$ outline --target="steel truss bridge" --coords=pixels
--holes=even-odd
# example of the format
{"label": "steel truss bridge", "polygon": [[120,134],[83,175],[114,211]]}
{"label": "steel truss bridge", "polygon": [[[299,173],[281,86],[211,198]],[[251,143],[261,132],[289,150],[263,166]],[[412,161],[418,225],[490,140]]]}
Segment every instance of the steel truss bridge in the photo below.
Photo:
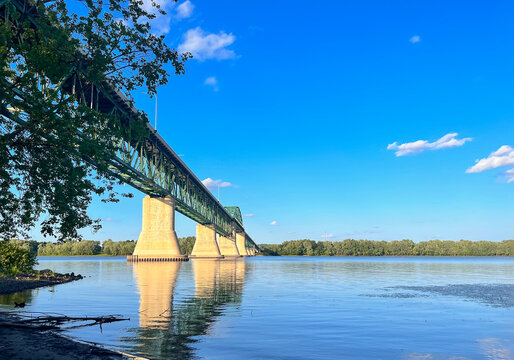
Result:
{"label": "steel truss bridge", "polygon": [[[244,233],[243,221],[240,209],[234,206],[225,208],[221,204],[150,124],[146,122],[148,136],[137,141],[121,141],[117,155],[109,161],[109,172],[123,182],[151,196],[162,197],[170,195],[175,201],[176,210],[199,224],[213,226],[218,234],[231,238],[235,232]],[[78,68],[72,68],[67,76],[55,85],[55,90],[75,96],[78,102],[98,111],[119,118],[122,124],[130,124],[141,119],[138,111],[127,97],[107,80],[96,82],[86,78],[85,72]],[[35,15],[23,0],[0,0],[0,15],[7,21],[19,21],[10,17],[8,4],[12,4],[17,11],[31,21],[34,27],[38,27]],[[24,121],[7,108],[0,109],[1,115],[19,123]],[[245,235],[247,248],[259,248],[247,233]],[[24,96],[23,91],[16,88],[12,90],[22,100]],[[94,164],[91,159],[86,159]]]}

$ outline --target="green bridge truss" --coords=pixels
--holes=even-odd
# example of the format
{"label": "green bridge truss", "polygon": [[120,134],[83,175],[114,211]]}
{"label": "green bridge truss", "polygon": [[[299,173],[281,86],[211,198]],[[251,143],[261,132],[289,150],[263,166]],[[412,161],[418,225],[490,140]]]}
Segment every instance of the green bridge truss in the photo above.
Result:
{"label": "green bridge truss", "polygon": [[[240,209],[236,207],[223,207],[220,203],[148,122],[146,124],[149,135],[140,141],[121,141],[117,155],[110,162],[109,171],[123,182],[151,196],[171,196],[175,201],[176,210],[191,219],[203,225],[213,225],[218,233],[224,236],[230,237],[236,232],[240,233],[244,232],[243,222]],[[70,71],[69,75],[54,86],[53,91],[59,91],[74,95],[79,103],[84,103],[102,113],[113,115],[129,126],[131,122],[140,118],[139,113],[130,100],[107,81],[95,82],[85,78],[84,72],[75,68]],[[13,21],[10,17],[5,4],[11,3],[20,13],[29,11],[26,5],[22,0],[0,0],[0,15],[7,21]],[[15,118],[12,111],[4,108],[0,110],[0,115],[17,122],[22,122],[22,118]],[[250,236],[246,233],[246,246],[259,249]],[[14,89],[17,96],[23,100],[23,91],[19,89]],[[37,23],[29,13],[28,17],[37,28]]]}

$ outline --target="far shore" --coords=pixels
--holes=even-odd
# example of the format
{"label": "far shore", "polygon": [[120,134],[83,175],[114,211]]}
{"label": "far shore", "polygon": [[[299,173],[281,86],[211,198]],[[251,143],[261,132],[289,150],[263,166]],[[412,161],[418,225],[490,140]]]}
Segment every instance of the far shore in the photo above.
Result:
{"label": "far shore", "polygon": [[258,255],[256,256],[273,257],[343,257],[347,258],[360,257],[387,258],[406,258],[404,257],[413,258],[422,258],[445,257],[449,257],[447,258],[456,257],[468,257],[491,258],[514,258],[514,256],[496,255],[492,256],[480,255]]}
{"label": "far shore", "polygon": [[[473,255],[375,255],[377,256],[369,255],[259,255],[254,256],[257,257],[268,257],[272,258],[285,257],[296,257],[337,258],[514,258],[514,256],[497,255],[495,256]],[[38,255],[37,258],[74,257],[97,257],[120,258],[124,258],[128,255],[105,255],[99,254],[101,255]]]}
{"label": "far shore", "polygon": [[112,258],[117,257],[122,258],[128,256],[126,255],[109,255],[99,254],[97,255],[37,255],[37,258],[56,257],[108,257]]}

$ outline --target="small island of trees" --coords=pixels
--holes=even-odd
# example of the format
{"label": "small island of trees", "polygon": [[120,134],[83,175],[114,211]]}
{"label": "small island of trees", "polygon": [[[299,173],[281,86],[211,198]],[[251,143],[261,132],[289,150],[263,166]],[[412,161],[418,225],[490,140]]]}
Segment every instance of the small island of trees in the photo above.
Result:
{"label": "small island of trees", "polygon": [[259,245],[264,255],[273,256],[390,256],[514,256],[514,240],[507,240],[499,242],[489,241],[471,241],[467,240],[451,241],[432,240],[415,243],[414,241],[406,239],[397,241],[384,241],[362,240],[347,239],[343,241],[316,241],[305,239],[299,240],[286,241],[280,244],[261,244]]}

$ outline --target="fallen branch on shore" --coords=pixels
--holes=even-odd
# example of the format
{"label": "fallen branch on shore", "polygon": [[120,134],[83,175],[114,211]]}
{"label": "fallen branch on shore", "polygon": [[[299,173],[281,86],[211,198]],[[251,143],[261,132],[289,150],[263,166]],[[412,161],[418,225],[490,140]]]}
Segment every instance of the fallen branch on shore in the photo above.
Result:
{"label": "fallen branch on shore", "polygon": [[[39,330],[65,330],[89,326],[99,325],[102,331],[102,325],[108,323],[130,320],[129,318],[124,318],[120,315],[112,315],[93,317],[73,317],[62,315],[57,316],[49,315],[31,317],[21,314],[16,314],[21,317],[16,319],[12,318],[7,321],[0,321],[0,327],[15,328],[27,328]],[[79,324],[70,326],[63,326],[66,324],[71,324],[83,321],[83,324]]]}

